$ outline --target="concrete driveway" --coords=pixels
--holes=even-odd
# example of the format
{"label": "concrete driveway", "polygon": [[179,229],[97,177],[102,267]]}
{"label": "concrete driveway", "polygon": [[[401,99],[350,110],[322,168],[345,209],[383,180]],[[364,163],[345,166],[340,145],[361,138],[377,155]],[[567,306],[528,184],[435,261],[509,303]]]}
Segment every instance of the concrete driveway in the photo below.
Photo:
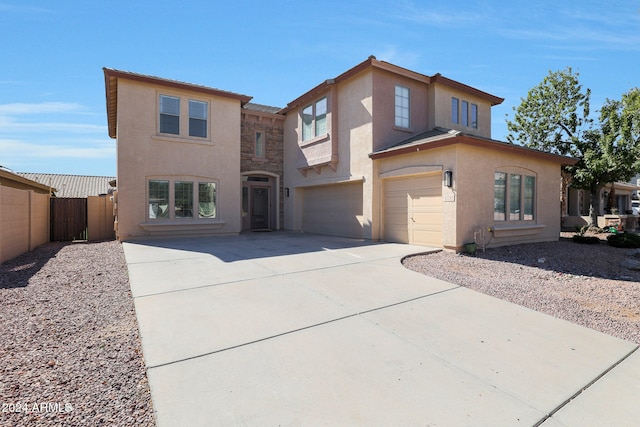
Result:
{"label": "concrete driveway", "polygon": [[158,426],[279,425],[341,425],[541,426],[636,425],[640,417],[640,353],[634,344],[402,268],[401,257],[426,250],[422,247],[301,234],[278,232],[245,234],[237,236],[123,243]]}

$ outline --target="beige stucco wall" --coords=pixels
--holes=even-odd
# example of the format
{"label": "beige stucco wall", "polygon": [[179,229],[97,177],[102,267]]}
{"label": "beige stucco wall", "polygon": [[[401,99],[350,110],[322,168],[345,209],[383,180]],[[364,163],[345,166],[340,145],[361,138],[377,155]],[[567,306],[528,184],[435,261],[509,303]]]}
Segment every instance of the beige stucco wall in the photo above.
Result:
{"label": "beige stucco wall", "polygon": [[[428,88],[426,83],[381,69],[373,68],[373,97],[375,101],[373,108],[373,151],[384,149],[409,138],[415,134],[429,130],[428,113],[431,108],[428,102]],[[408,129],[395,127],[395,85],[403,86],[409,89],[410,104],[409,117],[410,125]]]}
{"label": "beige stucco wall", "polygon": [[114,226],[113,203],[110,196],[89,196],[87,199],[87,237],[89,241],[93,241],[113,239],[114,235]]}
{"label": "beige stucco wall", "polygon": [[21,190],[0,185],[0,262],[6,261],[49,241],[49,195],[27,190]]}
{"label": "beige stucco wall", "polygon": [[[451,189],[443,186],[443,247],[460,251],[464,244],[474,241],[474,232],[482,227],[495,229],[495,232],[486,234],[492,237],[489,246],[496,246],[519,243],[557,240],[560,232],[560,164],[549,160],[536,158],[524,152],[520,153],[465,144],[457,144],[439,148],[376,160],[376,177],[394,170],[401,176],[403,169],[409,174],[432,168],[440,168],[453,171],[453,185]],[[493,220],[494,186],[494,171],[519,173],[536,176],[536,200],[534,221],[510,222]],[[380,229],[379,235],[384,236],[383,221],[379,221],[376,226]],[[381,190],[384,181],[379,178],[377,186]],[[385,208],[381,204],[380,212]]]}
{"label": "beige stucco wall", "polygon": [[[143,83],[119,78],[118,84],[117,151],[118,207],[118,238],[122,240],[155,235],[203,235],[237,233],[241,230],[240,121],[240,101],[232,99]],[[170,180],[170,186],[177,180],[193,181],[196,187],[198,182],[209,181],[217,183],[217,216],[216,220],[202,219],[148,220],[147,192],[149,179]],[[160,94],[181,97],[180,136],[159,134],[158,116],[158,99]],[[188,99],[209,102],[208,138],[197,138],[185,136],[188,132]]]}
{"label": "beige stucco wall", "polygon": [[328,144],[337,144],[338,161],[334,169],[328,165],[306,169],[304,174],[299,171],[301,150],[299,146],[300,122],[300,112],[308,103],[295,110],[289,112],[285,121],[284,178],[284,187],[289,189],[289,197],[285,197],[285,229],[300,230],[302,226],[304,187],[339,183],[351,181],[362,182],[364,203],[362,216],[363,238],[371,238],[372,207],[370,201],[372,197],[372,166],[368,155],[372,150],[372,72],[368,70],[328,88],[327,93],[316,95],[309,103],[325,96],[331,96],[329,134]]}
{"label": "beige stucco wall", "polygon": [[[432,100],[434,108],[429,111],[429,122],[432,127],[438,126],[449,129],[454,129],[469,134],[487,138],[491,138],[491,104],[486,100],[463,91],[441,83],[433,83],[429,85],[429,98]],[[469,126],[464,126],[452,123],[452,97],[458,98],[460,102],[465,101],[469,101],[469,110],[472,103],[478,105],[478,128],[472,128],[469,122]]]}

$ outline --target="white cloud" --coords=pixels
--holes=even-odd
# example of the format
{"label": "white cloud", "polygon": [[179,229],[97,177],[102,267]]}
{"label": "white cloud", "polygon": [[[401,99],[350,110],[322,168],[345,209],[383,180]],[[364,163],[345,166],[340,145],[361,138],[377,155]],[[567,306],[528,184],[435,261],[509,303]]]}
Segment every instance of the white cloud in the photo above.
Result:
{"label": "white cloud", "polygon": [[406,68],[410,68],[417,64],[421,56],[420,53],[407,50],[403,50],[394,45],[388,45],[383,47],[380,51],[375,52],[374,55],[379,60],[389,62]]}
{"label": "white cloud", "polygon": [[19,115],[43,114],[58,113],[67,113],[82,112],[83,108],[80,104],[64,102],[45,102],[43,103],[18,103],[0,104],[0,115],[8,116]]}
{"label": "white cloud", "polygon": [[77,141],[76,145],[66,144],[47,144],[18,140],[0,139],[0,158],[6,163],[12,163],[5,161],[14,158],[22,159],[27,158],[71,158],[80,159],[115,158],[115,144],[111,141]]}

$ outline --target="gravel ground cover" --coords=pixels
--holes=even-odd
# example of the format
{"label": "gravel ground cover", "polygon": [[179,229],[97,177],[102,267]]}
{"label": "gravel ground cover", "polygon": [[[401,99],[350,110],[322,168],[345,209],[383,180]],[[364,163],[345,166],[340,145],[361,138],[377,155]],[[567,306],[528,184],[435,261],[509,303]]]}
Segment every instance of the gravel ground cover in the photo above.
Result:
{"label": "gravel ground cover", "polygon": [[406,258],[402,263],[409,269],[456,284],[612,335],[640,344],[640,271],[630,270],[620,265],[626,258],[640,260],[631,250],[611,247],[604,242],[592,245],[574,243],[570,240],[571,234],[564,232],[559,242],[527,244],[488,249],[473,256],[442,252]]}
{"label": "gravel ground cover", "polygon": [[0,426],[154,426],[155,422],[123,251],[118,241],[93,243],[48,243],[0,266],[0,406]]}

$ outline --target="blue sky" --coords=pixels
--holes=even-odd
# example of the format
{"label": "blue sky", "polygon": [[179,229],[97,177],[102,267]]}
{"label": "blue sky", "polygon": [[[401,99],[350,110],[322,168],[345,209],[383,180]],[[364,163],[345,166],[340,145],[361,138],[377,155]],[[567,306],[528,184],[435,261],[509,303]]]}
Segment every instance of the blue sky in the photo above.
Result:
{"label": "blue sky", "polygon": [[592,109],[597,109],[606,98],[617,99],[630,88],[640,86],[640,0],[496,1],[334,1],[312,2],[290,1],[268,2],[199,0],[178,2],[161,0],[58,1],[0,0],[0,164],[15,171],[116,176],[115,141],[107,136],[103,66],[201,84],[253,96],[253,102],[281,107],[321,82],[336,76],[374,54],[377,58],[425,74],[440,74],[506,99],[502,105],[493,108],[493,137],[504,141],[506,134],[505,118],[535,84],[550,72],[570,67],[579,72],[582,85],[592,89]]}

